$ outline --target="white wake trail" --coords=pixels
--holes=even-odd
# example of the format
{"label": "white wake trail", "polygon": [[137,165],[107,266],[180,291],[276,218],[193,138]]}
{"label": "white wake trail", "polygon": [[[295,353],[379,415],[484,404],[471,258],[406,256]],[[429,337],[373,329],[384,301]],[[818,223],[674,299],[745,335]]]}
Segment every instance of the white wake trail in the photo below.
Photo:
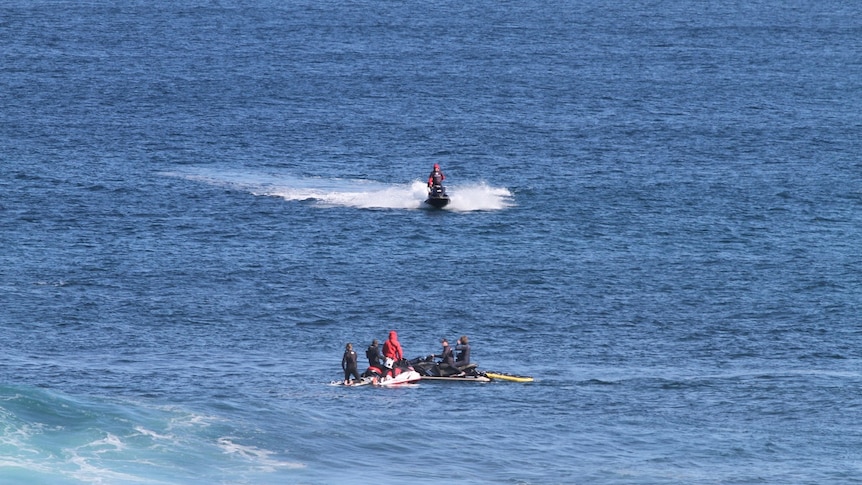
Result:
{"label": "white wake trail", "polygon": [[[288,175],[217,171],[207,169],[184,173],[174,172],[164,174],[196,181],[246,191],[255,195],[279,197],[288,201],[312,201],[322,207],[351,207],[367,209],[432,209],[423,202],[428,197],[425,182],[417,180],[404,184],[390,184],[361,179],[294,177]],[[508,189],[501,187],[492,187],[483,182],[448,185],[447,190],[452,202],[444,209],[455,212],[490,211],[502,210],[514,205],[513,195]]]}

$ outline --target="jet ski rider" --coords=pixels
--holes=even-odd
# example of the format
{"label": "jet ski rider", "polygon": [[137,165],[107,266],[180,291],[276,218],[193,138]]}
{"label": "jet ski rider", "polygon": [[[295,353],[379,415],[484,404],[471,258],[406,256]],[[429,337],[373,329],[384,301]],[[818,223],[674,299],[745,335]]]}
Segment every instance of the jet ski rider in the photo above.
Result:
{"label": "jet ski rider", "polygon": [[429,175],[428,182],[428,188],[433,190],[435,188],[441,188],[443,180],[445,180],[445,176],[440,169],[439,164],[435,163],[432,170]]}
{"label": "jet ski rider", "polygon": [[433,357],[438,357],[442,359],[438,364],[440,371],[440,375],[448,374],[451,375],[448,371],[450,370],[456,374],[463,375],[463,372],[459,373],[458,369],[455,362],[452,348],[449,345],[448,340],[444,338],[441,342],[443,350],[443,354]]}

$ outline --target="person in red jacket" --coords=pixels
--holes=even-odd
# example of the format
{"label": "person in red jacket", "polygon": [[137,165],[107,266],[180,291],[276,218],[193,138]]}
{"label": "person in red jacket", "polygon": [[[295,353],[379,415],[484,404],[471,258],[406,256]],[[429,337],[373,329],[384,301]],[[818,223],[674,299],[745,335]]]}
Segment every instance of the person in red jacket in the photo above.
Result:
{"label": "person in red jacket", "polygon": [[397,366],[399,361],[403,360],[403,350],[398,340],[397,332],[393,330],[389,332],[389,337],[383,346],[382,351],[384,359],[384,373],[389,376],[397,376],[401,369]]}
{"label": "person in red jacket", "polygon": [[397,332],[393,330],[389,332],[389,337],[383,346],[382,351],[384,358],[390,358],[394,361],[397,362],[403,359],[403,350],[398,340]]}
{"label": "person in red jacket", "polygon": [[440,168],[439,164],[435,163],[433,169],[429,175],[428,182],[428,188],[438,187],[442,187],[442,183],[445,177]]}

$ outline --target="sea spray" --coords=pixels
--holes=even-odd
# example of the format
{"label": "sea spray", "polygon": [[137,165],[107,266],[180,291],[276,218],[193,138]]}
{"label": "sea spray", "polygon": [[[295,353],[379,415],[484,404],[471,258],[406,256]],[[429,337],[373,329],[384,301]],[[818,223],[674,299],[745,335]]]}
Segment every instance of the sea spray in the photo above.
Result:
{"label": "sea spray", "polygon": [[[255,195],[279,197],[287,201],[309,201],[321,207],[350,207],[366,209],[430,209],[422,202],[428,197],[425,182],[415,180],[409,183],[386,183],[364,179],[301,177],[277,173],[240,172],[235,170],[220,171],[210,168],[199,168],[178,172],[171,172],[164,175],[181,177],[186,179],[248,192]],[[446,210],[457,212],[490,211],[502,210],[514,205],[513,193],[505,187],[493,187],[484,182],[461,181],[447,185],[451,201]]]}

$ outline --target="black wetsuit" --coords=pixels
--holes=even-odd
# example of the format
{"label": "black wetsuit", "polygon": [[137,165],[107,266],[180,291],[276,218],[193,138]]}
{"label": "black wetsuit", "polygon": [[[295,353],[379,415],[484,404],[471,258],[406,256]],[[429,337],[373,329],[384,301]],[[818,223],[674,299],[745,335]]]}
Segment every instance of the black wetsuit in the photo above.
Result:
{"label": "black wetsuit", "polygon": [[369,367],[375,367],[379,369],[382,368],[382,355],[380,351],[380,346],[372,345],[367,348],[366,352],[366,356],[368,360]]}
{"label": "black wetsuit", "polygon": [[457,357],[455,363],[456,367],[460,367],[465,366],[470,364],[470,348],[469,344],[457,344],[456,349],[458,352]]}
{"label": "black wetsuit", "polygon": [[441,371],[441,375],[448,374],[455,372],[457,373],[457,368],[455,364],[452,348],[448,345],[444,347],[442,356],[440,355],[441,360],[438,364],[440,371]]}
{"label": "black wetsuit", "polygon": [[357,355],[355,351],[349,350],[345,350],[343,357],[342,363],[342,367],[344,371],[344,377],[345,381],[349,379],[350,375],[354,376],[356,380],[360,379],[357,367]]}

